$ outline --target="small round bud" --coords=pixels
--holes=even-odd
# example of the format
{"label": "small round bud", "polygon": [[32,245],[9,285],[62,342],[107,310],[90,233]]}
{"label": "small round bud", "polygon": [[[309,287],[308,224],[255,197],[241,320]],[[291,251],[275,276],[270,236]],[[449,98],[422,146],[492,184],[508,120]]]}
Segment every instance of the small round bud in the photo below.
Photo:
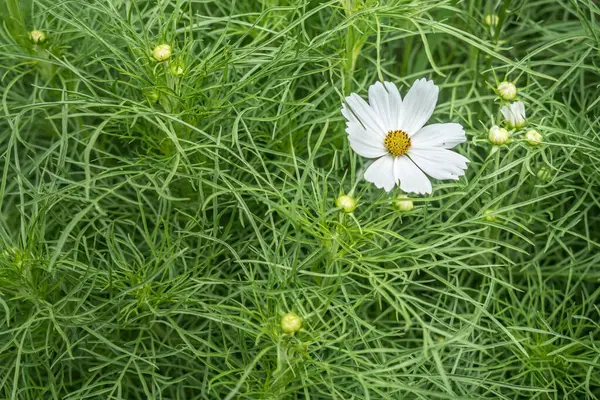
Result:
{"label": "small round bud", "polygon": [[153,50],[152,54],[155,59],[160,62],[168,60],[171,56],[172,52],[172,49],[170,45],[166,44],[161,44],[157,46]]}
{"label": "small round bud", "polygon": [[505,81],[498,85],[497,90],[500,97],[505,100],[513,100],[516,98],[517,94],[517,89],[516,87],[513,83]]}
{"label": "small round bud", "polygon": [[170,73],[174,76],[179,77],[183,75],[185,70],[184,68],[184,64],[180,62],[174,62],[176,63],[172,63],[169,67]]}
{"label": "small round bud", "polygon": [[543,137],[540,133],[535,130],[530,130],[526,132],[525,137],[525,138],[529,145],[534,146],[538,145],[543,141]]}
{"label": "small round bud", "polygon": [[337,207],[341,208],[344,212],[349,213],[353,212],[356,208],[357,204],[355,199],[348,195],[342,195],[337,198],[335,203]]}
{"label": "small round bud", "polygon": [[146,96],[149,102],[152,104],[156,103],[159,100],[160,94],[158,91],[154,90],[149,90],[151,91],[146,92]]}
{"label": "small round bud", "polygon": [[410,211],[414,209],[414,204],[412,200],[407,200],[408,195],[403,194],[399,194],[401,195],[398,195],[394,203],[397,209],[402,212],[406,212]]}
{"label": "small round bud", "polygon": [[296,332],[301,328],[302,324],[302,320],[296,313],[291,312],[285,314],[281,319],[281,328],[283,332],[288,334],[292,334]]}
{"label": "small round bud", "polygon": [[32,30],[30,33],[30,38],[34,44],[42,44],[46,39],[46,35],[43,31],[37,30]]}
{"label": "small round bud", "polygon": [[537,176],[537,178],[543,182],[549,182],[552,178],[552,174],[550,170],[546,166],[542,166],[544,167],[541,167],[536,176]]}
{"label": "small round bud", "polygon": [[488,137],[491,143],[495,144],[496,145],[501,145],[507,142],[509,136],[509,132],[505,129],[495,125],[490,128]]}
{"label": "small round bud", "polygon": [[484,211],[483,216],[484,214],[484,219],[489,222],[495,222],[497,218],[495,214],[494,216],[493,213],[496,212],[492,209],[488,209]]}
{"label": "small round bud", "polygon": [[485,16],[485,24],[492,27],[497,25],[498,23],[498,16],[495,14],[489,14]]}

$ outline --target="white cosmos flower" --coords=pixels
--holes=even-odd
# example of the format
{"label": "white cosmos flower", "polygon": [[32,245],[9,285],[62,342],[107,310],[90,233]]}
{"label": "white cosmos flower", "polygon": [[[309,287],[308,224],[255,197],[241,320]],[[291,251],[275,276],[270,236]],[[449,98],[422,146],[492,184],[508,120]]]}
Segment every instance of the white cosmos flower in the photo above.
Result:
{"label": "white cosmos flower", "polygon": [[510,104],[510,105],[502,107],[501,111],[509,127],[519,129],[525,125],[526,115],[524,105],[521,101],[517,101]]}
{"label": "white cosmos flower", "polygon": [[451,179],[456,180],[463,175],[469,160],[463,156],[448,149],[467,141],[461,124],[455,123],[433,124],[424,126],[433,113],[438,97],[439,88],[424,78],[415,82],[403,100],[395,84],[388,82],[378,82],[370,86],[368,93],[368,103],[355,93],[347,96],[341,110],[347,121],[347,132],[352,149],[363,157],[376,159],[365,172],[364,179],[389,192],[399,181],[401,190],[416,193],[432,193],[432,185],[427,175],[436,179]]}

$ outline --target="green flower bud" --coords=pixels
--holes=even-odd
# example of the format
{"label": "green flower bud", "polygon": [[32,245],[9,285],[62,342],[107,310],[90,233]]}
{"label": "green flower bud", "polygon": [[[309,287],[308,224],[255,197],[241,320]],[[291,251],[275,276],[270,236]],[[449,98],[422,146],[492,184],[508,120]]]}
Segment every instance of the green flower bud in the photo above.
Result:
{"label": "green flower bud", "polygon": [[153,50],[152,54],[156,61],[160,62],[168,60],[171,57],[172,53],[172,49],[170,45],[166,44],[161,44],[157,46]]}
{"label": "green flower bud", "polygon": [[489,222],[495,222],[497,219],[496,215],[494,215],[492,214],[496,211],[492,209],[488,209],[484,211],[483,216],[484,214],[484,219]]}
{"label": "green flower bud", "polygon": [[488,136],[489,139],[492,144],[499,145],[506,143],[509,137],[509,132],[505,129],[495,125],[490,128]]}
{"label": "green flower bud", "polygon": [[146,97],[151,104],[153,104],[157,102],[159,100],[160,94],[158,91],[154,90],[150,90],[145,93]]}
{"label": "green flower bud", "polygon": [[281,319],[281,328],[283,332],[288,334],[292,334],[296,332],[301,328],[302,324],[302,320],[296,313],[290,312],[284,315]]}
{"label": "green flower bud", "polygon": [[529,145],[534,146],[538,145],[543,141],[543,137],[540,133],[535,130],[530,130],[526,132],[525,137],[525,138]]}
{"label": "green flower bud", "polygon": [[498,93],[502,99],[507,100],[513,100],[516,98],[517,94],[517,89],[516,87],[513,83],[505,81],[501,83],[500,83],[497,88]]}
{"label": "green flower bud", "polygon": [[37,45],[37,44],[41,44],[45,42],[46,38],[46,34],[42,31],[38,30],[32,30],[29,35],[33,43]]}
{"label": "green flower bud", "polygon": [[169,67],[170,73],[174,76],[179,77],[183,75],[185,71],[185,67],[183,63],[181,62],[173,62]]}
{"label": "green flower bud", "polygon": [[403,194],[399,194],[401,195],[398,195],[394,203],[397,209],[402,212],[408,212],[414,209],[414,204],[412,200],[407,200],[408,195]]}
{"label": "green flower bud", "polygon": [[355,199],[348,195],[342,195],[337,198],[335,203],[337,207],[341,208],[344,212],[349,213],[353,212],[356,208],[357,207],[357,203]]}
{"label": "green flower bud", "polygon": [[537,178],[543,182],[547,183],[547,182],[551,181],[552,177],[552,173],[548,167],[544,166],[542,167],[541,167],[537,174]]}
{"label": "green flower bud", "polygon": [[497,25],[498,23],[498,16],[495,14],[489,14],[485,16],[485,24],[492,27]]}

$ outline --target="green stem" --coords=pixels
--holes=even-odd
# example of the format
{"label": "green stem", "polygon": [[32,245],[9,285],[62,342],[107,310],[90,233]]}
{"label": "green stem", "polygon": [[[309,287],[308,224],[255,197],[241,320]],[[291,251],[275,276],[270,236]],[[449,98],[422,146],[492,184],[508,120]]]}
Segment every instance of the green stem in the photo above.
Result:
{"label": "green stem", "polygon": [[[357,34],[355,29],[351,24],[348,28],[346,38],[346,61],[344,65],[344,92],[349,93],[351,89],[353,76],[362,45],[362,41],[357,38]],[[350,19],[353,12],[353,0],[341,0],[346,12],[346,19]]]}

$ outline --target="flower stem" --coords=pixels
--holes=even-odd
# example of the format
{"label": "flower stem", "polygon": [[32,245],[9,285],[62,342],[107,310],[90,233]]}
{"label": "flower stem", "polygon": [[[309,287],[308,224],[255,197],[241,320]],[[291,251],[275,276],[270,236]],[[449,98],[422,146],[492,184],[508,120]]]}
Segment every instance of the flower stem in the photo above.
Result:
{"label": "flower stem", "polygon": [[[346,61],[344,65],[344,72],[343,76],[344,80],[344,89],[345,93],[349,93],[352,85],[352,81],[357,60],[360,54],[363,40],[357,39],[358,33],[352,24],[348,28],[346,38],[346,46],[345,50],[346,54]],[[353,13],[353,6],[354,0],[340,0],[345,10],[346,18],[350,19]]]}

